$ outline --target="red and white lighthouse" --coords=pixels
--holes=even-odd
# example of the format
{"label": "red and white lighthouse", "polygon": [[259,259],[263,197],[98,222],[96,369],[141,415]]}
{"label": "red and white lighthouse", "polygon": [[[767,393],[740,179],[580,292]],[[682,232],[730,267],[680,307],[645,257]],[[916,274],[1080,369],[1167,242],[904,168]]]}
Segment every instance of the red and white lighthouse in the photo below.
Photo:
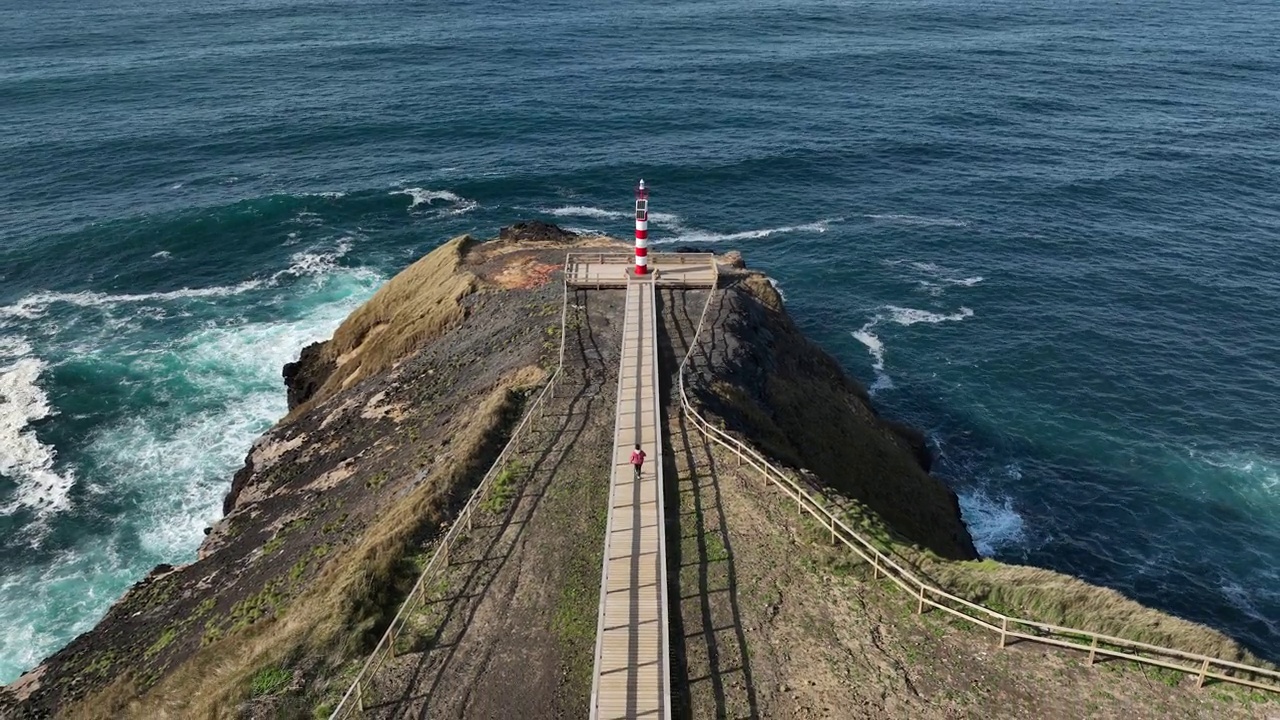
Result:
{"label": "red and white lighthouse", "polygon": [[642,178],[636,189],[635,222],[635,275],[640,276],[645,275],[647,270],[648,232],[648,191]]}

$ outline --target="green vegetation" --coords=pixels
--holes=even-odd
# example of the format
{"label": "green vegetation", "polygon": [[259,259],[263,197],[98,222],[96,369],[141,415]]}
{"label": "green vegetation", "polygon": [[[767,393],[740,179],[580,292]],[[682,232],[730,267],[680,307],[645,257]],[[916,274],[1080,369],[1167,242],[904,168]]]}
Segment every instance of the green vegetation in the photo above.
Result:
{"label": "green vegetation", "polygon": [[264,556],[272,554],[283,546],[286,538],[295,531],[305,526],[308,522],[310,518],[296,518],[283,525],[271,539],[262,546],[262,555]]}
{"label": "green vegetation", "polygon": [[274,694],[286,687],[293,679],[293,671],[273,666],[269,666],[256,673],[250,681],[250,695],[256,697]]}
{"label": "green vegetation", "polygon": [[149,660],[160,652],[174,640],[177,634],[177,630],[171,627],[164,630],[159,637],[144,653],[144,657]]}
{"label": "green vegetation", "polygon": [[367,489],[376,490],[382,487],[390,477],[390,474],[386,471],[382,471],[371,476],[365,480],[365,486]]}
{"label": "green vegetation", "polygon": [[592,482],[591,468],[582,468],[549,491],[565,500],[566,496],[580,500],[583,512],[571,516],[574,526],[571,530],[575,537],[592,538],[590,542],[579,542],[566,560],[564,575],[554,610],[552,627],[563,649],[562,658],[566,665],[567,684],[573,693],[586,698],[590,696],[599,603],[600,569],[603,558],[603,540],[607,523],[608,489],[605,484]]}
{"label": "green vegetation", "polygon": [[506,509],[518,491],[518,482],[528,470],[527,466],[518,459],[512,459],[504,466],[494,478],[487,494],[481,503],[480,508],[488,512],[497,513]]}

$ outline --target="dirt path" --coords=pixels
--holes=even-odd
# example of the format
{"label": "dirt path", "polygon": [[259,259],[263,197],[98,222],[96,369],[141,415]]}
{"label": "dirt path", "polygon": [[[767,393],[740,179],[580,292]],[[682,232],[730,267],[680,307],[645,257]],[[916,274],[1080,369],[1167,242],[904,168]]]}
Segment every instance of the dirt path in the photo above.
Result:
{"label": "dirt path", "polygon": [[407,638],[392,670],[381,675],[378,716],[392,718],[536,718],[585,717],[589,700],[617,373],[621,294],[579,292],[572,298],[566,353],[566,376],[546,414],[535,422],[535,432],[523,443],[508,482],[498,484],[467,537],[452,549],[450,567],[432,590],[433,601],[411,622],[417,636]]}

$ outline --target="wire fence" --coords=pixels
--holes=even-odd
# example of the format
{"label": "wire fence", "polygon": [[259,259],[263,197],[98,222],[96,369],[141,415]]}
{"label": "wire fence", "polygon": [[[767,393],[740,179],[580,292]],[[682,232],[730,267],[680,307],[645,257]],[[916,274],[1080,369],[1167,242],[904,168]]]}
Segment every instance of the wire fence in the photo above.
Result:
{"label": "wire fence", "polygon": [[448,567],[450,548],[463,533],[471,530],[474,516],[495,480],[515,452],[522,434],[531,424],[531,418],[538,414],[564,371],[566,318],[568,303],[568,283],[563,290],[558,365],[537,397],[526,409],[520,422],[512,432],[507,442],[440,541],[427,564],[358,674],[330,716],[330,720],[339,720],[364,715],[368,700],[366,694],[370,682],[395,654],[395,644],[411,615],[426,605],[429,583],[439,573]]}
{"label": "wire fence", "polygon": [[811,494],[794,479],[781,471],[755,450],[706,420],[687,397],[685,377],[687,369],[702,333],[710,306],[716,294],[714,290],[709,293],[692,340],[678,370],[678,386],[682,410],[688,420],[709,440],[729,450],[741,461],[751,466],[796,503],[798,514],[808,513],[830,532],[832,543],[841,542],[871,567],[873,580],[884,576],[917,601],[917,613],[934,608],[998,634],[1000,648],[1006,647],[1011,640],[1022,640],[1087,652],[1089,666],[1099,657],[1115,658],[1177,671],[1197,678],[1197,688],[1211,679],[1280,694],[1280,671],[1093,632],[1010,616],[964,599],[922,580],[897,560],[879,549],[874,542],[850,528],[822,499]]}

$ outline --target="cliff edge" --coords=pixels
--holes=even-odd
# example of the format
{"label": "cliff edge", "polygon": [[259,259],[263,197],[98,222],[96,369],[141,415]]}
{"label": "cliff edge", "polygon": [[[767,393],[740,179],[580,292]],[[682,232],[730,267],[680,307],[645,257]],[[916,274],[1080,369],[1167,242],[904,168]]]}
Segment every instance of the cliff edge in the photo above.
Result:
{"label": "cliff edge", "polygon": [[[585,714],[598,588],[621,314],[621,290],[563,292],[559,281],[566,250],[585,247],[623,248],[617,241],[534,222],[512,226],[485,243],[463,236],[446,242],[396,275],[324,341],[312,344],[282,370],[290,412],[256,442],[230,483],[223,512],[189,565],[161,565],[124,595],[98,624],[0,693],[0,718],[165,718],[322,716],[345,691],[455,517],[558,362],[562,312],[565,308],[566,379],[518,460],[503,468],[503,490],[453,552],[461,559],[433,590],[448,610],[418,618],[386,680],[404,683],[392,708],[457,715],[576,717]],[[846,631],[878,613],[872,596],[842,585],[804,557],[826,557],[792,513],[780,515],[742,469],[730,471],[707,443],[689,432],[673,394],[678,366],[694,337],[703,301],[710,297],[706,327],[691,355],[687,390],[715,423],[751,443],[818,491],[840,501],[867,529],[925,572],[979,598],[1018,606],[1052,599],[1065,582],[1075,605],[1106,615],[1091,602],[1110,593],[1045,571],[979,562],[953,492],[931,475],[922,434],[881,417],[863,388],[797,330],[767,278],[731,255],[719,257],[723,283],[717,291],[663,291],[660,346],[669,461],[673,635],[681,640],[675,690],[693,716],[729,713],[729,695],[740,691],[744,714],[830,717],[791,691],[797,681],[816,685],[817,658],[835,658],[825,672],[847,672],[851,657],[885,653],[884,667],[902,669],[908,650],[889,652],[878,642],[888,623],[865,628],[872,647],[851,649]],[[1221,634],[1153,613],[1126,618],[1240,656]],[[892,710],[894,692],[921,694],[909,680],[891,685],[853,717],[916,717],[922,705],[913,699],[907,716]],[[814,636],[813,603],[821,602],[831,632]],[[865,684],[830,684],[856,702]],[[754,690],[751,665],[773,685]]]}

